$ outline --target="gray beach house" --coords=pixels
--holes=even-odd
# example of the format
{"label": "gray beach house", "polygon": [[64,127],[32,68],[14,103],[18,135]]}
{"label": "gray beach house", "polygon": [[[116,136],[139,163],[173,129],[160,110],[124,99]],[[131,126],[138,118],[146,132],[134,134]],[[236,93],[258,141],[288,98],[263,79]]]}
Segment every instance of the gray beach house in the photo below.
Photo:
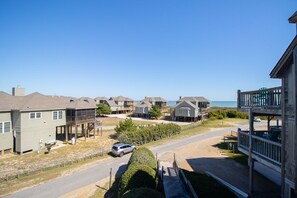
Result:
{"label": "gray beach house", "polygon": [[173,120],[180,121],[185,121],[187,122],[196,121],[202,118],[202,117],[205,113],[204,112],[209,106],[210,102],[209,100],[203,97],[185,97],[181,98],[178,100],[176,105],[172,106],[173,110],[172,116],[173,118]]}
{"label": "gray beach house", "polygon": [[[281,79],[281,86],[272,88],[244,92],[238,91],[238,110],[249,112],[249,131],[238,130],[238,149],[243,153],[249,156],[249,166],[250,170],[249,183],[250,194],[253,195],[254,185],[254,174],[255,170],[259,172],[276,183],[281,186],[281,197],[297,197],[297,140],[296,136],[297,122],[297,35],[292,41],[270,73],[271,78]],[[254,116],[267,116],[267,120],[268,130],[254,130]],[[297,12],[289,19],[289,23],[297,23]],[[272,119],[277,121],[272,124]]]}

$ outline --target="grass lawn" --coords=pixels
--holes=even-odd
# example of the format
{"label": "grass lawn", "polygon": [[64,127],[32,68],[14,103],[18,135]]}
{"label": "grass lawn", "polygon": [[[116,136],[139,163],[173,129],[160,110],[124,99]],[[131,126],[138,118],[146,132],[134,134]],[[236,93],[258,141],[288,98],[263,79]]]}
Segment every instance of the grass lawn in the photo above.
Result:
{"label": "grass lawn", "polygon": [[[118,125],[120,121],[124,121],[126,119],[111,117],[99,117],[101,118],[96,118],[101,121],[103,126],[114,126]],[[133,120],[134,123],[138,125],[143,125],[154,124],[156,123],[150,120],[145,121]]]}
{"label": "grass lawn", "polygon": [[217,181],[211,177],[201,173],[197,173],[188,171],[183,169],[183,171],[185,175],[192,185],[196,193],[199,198],[218,198],[216,197],[225,198],[236,198],[237,196],[227,188]]}
{"label": "grass lawn", "polygon": [[237,144],[237,137],[233,137],[229,138],[224,142],[219,143],[213,146],[217,147],[223,152],[230,158],[234,160],[243,165],[247,166],[248,164],[248,156],[247,156],[243,154],[238,152],[237,149],[234,149],[235,152],[233,154],[233,149],[229,148],[228,144],[231,142]]}

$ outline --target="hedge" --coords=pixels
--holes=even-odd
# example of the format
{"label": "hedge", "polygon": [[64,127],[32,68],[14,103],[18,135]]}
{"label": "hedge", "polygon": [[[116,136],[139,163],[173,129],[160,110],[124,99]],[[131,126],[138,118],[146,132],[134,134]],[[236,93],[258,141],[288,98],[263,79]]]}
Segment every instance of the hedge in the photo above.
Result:
{"label": "hedge", "polygon": [[140,187],[142,188],[138,188],[127,191],[122,197],[123,198],[164,198],[164,196],[159,192],[155,190],[148,188]]}
{"label": "hedge", "polygon": [[132,131],[121,134],[118,138],[120,142],[129,143],[139,144],[139,145],[158,140],[164,138],[172,136],[180,133],[181,131],[181,127],[175,124],[169,123],[171,124],[161,124],[154,126],[150,126],[142,128],[140,128],[136,131]]}
{"label": "hedge", "polygon": [[128,163],[128,167],[131,164],[135,163],[144,164],[154,169],[158,168],[157,167],[157,160],[156,160],[154,155],[150,150],[145,147],[141,147],[139,148],[133,152]]}
{"label": "hedge", "polygon": [[209,119],[210,118],[222,119],[225,118],[235,118],[248,119],[248,114],[245,112],[240,112],[236,110],[228,109],[222,109],[220,110],[208,112]]}
{"label": "hedge", "polygon": [[154,189],[156,189],[157,184],[155,176],[156,176],[156,171],[151,168],[148,166],[143,164],[133,163],[128,168],[122,175],[119,182],[119,197],[120,197],[127,191],[135,188],[146,187]]}

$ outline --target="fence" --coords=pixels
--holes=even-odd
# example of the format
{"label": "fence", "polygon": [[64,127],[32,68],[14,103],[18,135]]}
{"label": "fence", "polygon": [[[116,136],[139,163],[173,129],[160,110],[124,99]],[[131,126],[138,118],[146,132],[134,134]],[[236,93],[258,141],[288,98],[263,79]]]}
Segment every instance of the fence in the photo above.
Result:
{"label": "fence", "polygon": [[193,187],[192,186],[192,185],[188,180],[181,169],[179,168],[177,160],[175,158],[175,154],[174,156],[173,167],[175,171],[178,175],[180,179],[184,185],[186,190],[192,198],[198,198],[198,197]]}
{"label": "fence", "polygon": [[[281,144],[277,142],[276,142],[254,135],[251,136],[252,146],[252,153],[257,155],[263,158],[273,162],[279,165],[281,165]],[[238,141],[239,145],[238,146],[246,150],[250,149],[250,136],[248,132],[244,131],[239,131],[238,136]]]}
{"label": "fence", "polygon": [[30,170],[23,170],[17,173],[11,174],[2,175],[0,178],[0,181],[7,181],[11,179],[19,178],[23,176],[28,176],[28,175],[44,171],[49,170],[54,168],[63,167],[77,163],[79,163],[79,162],[91,159],[101,156],[108,153],[109,151],[110,150],[102,149],[97,149],[100,150],[89,154],[82,157],[71,159],[60,161],[54,164],[50,164],[46,166],[46,165],[41,168],[38,168]]}

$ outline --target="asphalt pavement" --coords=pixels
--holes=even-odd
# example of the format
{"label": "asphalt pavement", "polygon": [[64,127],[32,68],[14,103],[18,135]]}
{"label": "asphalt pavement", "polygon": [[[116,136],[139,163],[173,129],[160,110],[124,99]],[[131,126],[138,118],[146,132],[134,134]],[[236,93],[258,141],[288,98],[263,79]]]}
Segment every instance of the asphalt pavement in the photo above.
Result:
{"label": "asphalt pavement", "polygon": [[[112,168],[114,174],[116,173],[118,174],[124,170],[127,163],[131,154],[128,154],[121,158],[116,158],[110,157],[106,159],[101,160],[93,166],[89,168],[73,174],[55,179],[45,183],[26,189],[20,191],[5,197],[10,198],[25,198],[23,197],[38,198],[42,197],[51,198],[58,197],[72,191],[87,185],[101,180],[109,176],[110,169]],[[151,148],[151,150],[161,156],[164,153],[172,151],[187,144],[202,141],[211,138],[226,135],[224,134],[230,133],[231,130],[235,130],[239,127],[244,129],[249,127],[246,125],[241,125],[239,126],[221,129],[219,129],[209,132],[181,139],[177,139],[173,140],[161,145]]]}

